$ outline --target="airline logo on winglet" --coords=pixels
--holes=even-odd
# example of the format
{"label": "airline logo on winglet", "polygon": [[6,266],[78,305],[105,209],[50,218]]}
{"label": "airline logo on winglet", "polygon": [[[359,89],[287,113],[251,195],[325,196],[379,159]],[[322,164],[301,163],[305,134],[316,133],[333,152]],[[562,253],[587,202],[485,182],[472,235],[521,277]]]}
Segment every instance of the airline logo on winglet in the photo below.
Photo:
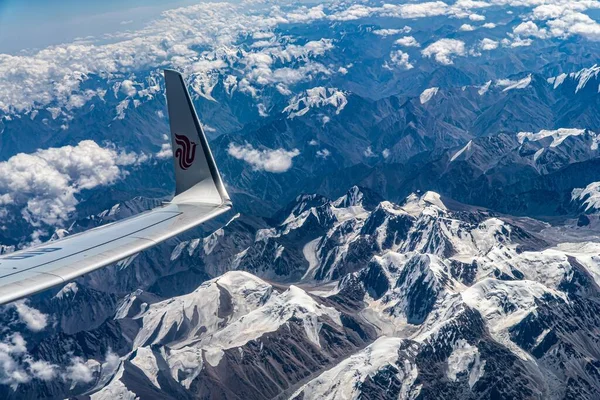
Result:
{"label": "airline logo on winglet", "polygon": [[178,161],[179,166],[182,170],[186,170],[191,167],[195,159],[196,152],[196,148],[197,144],[189,140],[186,136],[182,135],[175,134],[175,140],[177,147],[174,154]]}

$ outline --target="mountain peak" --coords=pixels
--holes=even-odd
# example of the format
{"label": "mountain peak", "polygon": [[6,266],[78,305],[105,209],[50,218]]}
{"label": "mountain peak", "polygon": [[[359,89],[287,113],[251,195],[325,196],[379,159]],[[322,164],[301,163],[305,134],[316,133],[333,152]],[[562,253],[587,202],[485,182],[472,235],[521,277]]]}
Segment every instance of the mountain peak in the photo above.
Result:
{"label": "mountain peak", "polygon": [[448,211],[448,209],[442,200],[441,196],[437,193],[432,191],[426,191],[424,194],[419,191],[411,194],[407,197],[402,205],[402,209],[413,216],[417,216],[421,214],[426,208],[433,207],[437,210],[444,211]]}
{"label": "mountain peak", "polygon": [[333,205],[338,208],[346,208],[356,206],[361,206],[368,210],[373,210],[383,200],[380,195],[370,189],[354,185],[344,195],[333,202]]}

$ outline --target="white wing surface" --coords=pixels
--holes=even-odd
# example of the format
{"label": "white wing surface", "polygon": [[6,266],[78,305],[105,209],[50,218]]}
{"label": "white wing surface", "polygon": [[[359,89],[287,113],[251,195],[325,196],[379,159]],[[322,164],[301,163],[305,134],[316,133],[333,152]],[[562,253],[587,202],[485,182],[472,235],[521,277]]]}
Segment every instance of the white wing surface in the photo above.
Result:
{"label": "white wing surface", "polygon": [[176,194],[172,201],[160,207],[120,221],[93,229],[52,242],[0,257],[0,304],[4,304],[61,284],[80,276],[128,257],[198,225],[231,209],[231,202],[222,181],[182,77],[178,72],[167,70],[165,74],[167,98],[172,140],[176,181]]}

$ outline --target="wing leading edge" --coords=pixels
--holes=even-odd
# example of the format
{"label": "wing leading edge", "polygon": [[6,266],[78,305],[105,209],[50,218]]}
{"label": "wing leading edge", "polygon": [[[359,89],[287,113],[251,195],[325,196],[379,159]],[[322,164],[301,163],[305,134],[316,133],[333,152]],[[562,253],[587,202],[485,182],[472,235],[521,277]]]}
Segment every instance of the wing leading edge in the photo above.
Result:
{"label": "wing leading edge", "polygon": [[55,241],[0,257],[0,304],[4,304],[64,283],[75,278],[138,253],[180,233],[192,228],[231,209],[231,202],[225,188],[181,75],[177,72],[168,70],[165,73],[167,99],[171,131],[176,181],[176,194],[171,202],[147,212]]}

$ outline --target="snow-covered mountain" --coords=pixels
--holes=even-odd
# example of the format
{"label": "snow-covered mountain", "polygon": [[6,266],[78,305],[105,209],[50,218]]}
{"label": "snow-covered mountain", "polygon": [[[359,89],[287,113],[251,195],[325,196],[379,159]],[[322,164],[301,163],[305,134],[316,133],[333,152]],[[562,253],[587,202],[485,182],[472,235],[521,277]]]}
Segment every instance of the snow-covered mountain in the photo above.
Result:
{"label": "snow-covered mountain", "polygon": [[0,56],[0,255],[45,240],[55,240],[153,208],[172,196],[174,182],[161,68],[182,70],[236,210],[155,248],[70,283],[0,309],[0,398],[190,399],[195,398],[402,399],[600,399],[598,326],[600,216],[599,185],[600,81],[597,3],[588,1],[338,1],[315,4],[285,0],[276,4],[256,2],[201,3],[164,12],[143,27],[78,41]]}
{"label": "snow-covered mountain", "polygon": [[[138,276],[140,289],[116,296],[109,282],[87,277],[10,310],[4,317],[8,327],[27,323],[27,312],[44,316],[45,336],[33,331],[24,337],[30,360],[44,359],[62,379],[60,385],[31,376],[16,393],[8,387],[2,394],[8,398],[20,398],[18,393],[32,395],[43,390],[58,397],[67,389],[96,398],[238,398],[241,392],[248,398],[437,398],[440,393],[453,398],[594,398],[600,391],[596,377],[598,309],[600,282],[599,243],[583,236],[594,237],[597,225],[577,226],[576,219],[552,225],[527,218],[516,218],[465,205],[431,192],[412,194],[399,205],[384,200],[369,190],[354,187],[335,201],[318,195],[301,195],[268,221],[236,213],[211,234],[167,245],[143,264],[166,263],[170,266],[154,267],[157,277]],[[163,281],[182,283],[189,274],[176,265],[190,265],[209,279],[196,278],[196,284],[171,285],[165,297]],[[73,382],[65,354],[76,355],[88,379]],[[134,264],[111,267],[103,276],[130,277]],[[27,361],[7,353],[28,374]]]}

